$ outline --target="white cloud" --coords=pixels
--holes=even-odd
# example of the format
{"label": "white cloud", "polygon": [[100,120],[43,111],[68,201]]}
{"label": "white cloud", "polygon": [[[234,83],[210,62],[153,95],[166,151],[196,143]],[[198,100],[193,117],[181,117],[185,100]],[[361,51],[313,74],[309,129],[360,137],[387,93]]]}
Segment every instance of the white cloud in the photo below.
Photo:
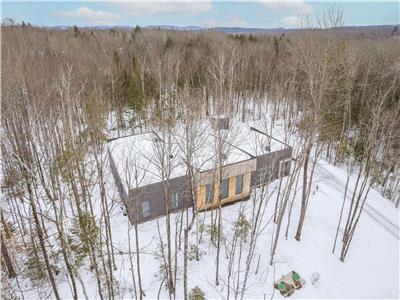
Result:
{"label": "white cloud", "polygon": [[289,12],[294,13],[308,14],[312,12],[313,10],[312,6],[308,4],[304,3],[304,0],[283,0],[279,1],[267,0],[259,0],[257,1],[261,3],[267,8],[273,10],[277,10]]}
{"label": "white cloud", "polygon": [[216,27],[245,27],[249,24],[247,22],[243,20],[238,17],[233,17],[227,20],[219,20],[211,19],[205,20],[203,24],[204,26],[209,28]]}
{"label": "white cloud", "polygon": [[132,15],[151,14],[164,14],[187,15],[194,15],[202,13],[209,11],[212,7],[211,1],[199,0],[159,0],[155,1],[151,0],[141,0],[132,2],[126,1],[112,0],[115,1],[118,6],[122,8],[124,12]]}
{"label": "white cloud", "polygon": [[287,16],[289,17],[285,17],[280,20],[282,25],[282,26],[290,28],[296,27],[300,27],[302,24],[302,20],[300,18],[293,16]]}
{"label": "white cloud", "polygon": [[107,11],[97,10],[93,10],[87,7],[81,7],[72,11],[57,11],[53,13],[54,16],[62,18],[75,18],[84,20],[87,23],[91,25],[110,25],[114,24],[121,19],[121,15],[112,13]]}

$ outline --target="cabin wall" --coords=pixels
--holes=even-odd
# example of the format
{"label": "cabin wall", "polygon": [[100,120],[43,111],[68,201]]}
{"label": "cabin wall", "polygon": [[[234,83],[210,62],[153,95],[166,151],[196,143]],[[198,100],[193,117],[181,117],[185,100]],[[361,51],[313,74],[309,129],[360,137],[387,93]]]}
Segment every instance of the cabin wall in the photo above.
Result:
{"label": "cabin wall", "polygon": [[199,211],[217,207],[220,205],[225,205],[229,203],[234,202],[247,197],[250,195],[250,190],[251,172],[243,174],[243,188],[242,193],[236,194],[236,176],[227,177],[228,179],[228,198],[220,199],[220,183],[217,179],[214,183],[213,196],[213,201],[208,203],[206,201],[206,185],[199,185],[197,189],[197,208]]}
{"label": "cabin wall", "polygon": [[[129,207],[128,195],[125,189],[121,179],[117,170],[115,162],[110,152],[108,150],[109,158],[111,172],[113,176],[114,180],[116,186],[121,199],[127,209],[128,210],[129,210],[128,205]],[[131,216],[129,216],[131,223],[132,221]]]}
{"label": "cabin wall", "polygon": [[[221,174],[222,178],[226,178],[236,176],[242,174],[248,173],[256,170],[256,159],[250,159],[243,161],[223,166],[221,169]],[[197,179],[197,185],[204,185],[208,183],[212,183],[214,180],[218,180],[219,172],[214,169],[204,171],[200,173]]]}
{"label": "cabin wall", "polygon": [[[279,170],[280,162],[292,157],[292,148],[287,148],[262,155],[261,155],[256,158],[256,170],[252,172],[251,177],[251,187],[255,187],[260,185],[261,183],[259,179],[259,170],[264,168],[271,174],[267,177],[271,180],[268,181],[272,181],[279,178]],[[263,184],[267,184],[269,182],[262,182]]]}
{"label": "cabin wall", "polygon": [[[250,194],[251,173],[256,170],[256,159],[250,159],[245,161],[240,162],[224,166],[221,169],[221,175],[222,179],[228,179],[228,197],[224,199],[220,199],[220,182],[218,170],[214,170],[214,169],[206,171],[200,173],[197,185],[197,210],[203,210],[208,209],[219,205],[223,205],[227,203],[236,201],[246,197]],[[236,176],[243,175],[243,192],[238,194],[235,193],[236,185]],[[206,184],[211,184],[213,187],[213,201],[206,204]]]}
{"label": "cabin wall", "polygon": [[[163,182],[159,182],[130,190],[129,203],[130,201],[129,211],[130,217],[133,223],[140,223],[166,215]],[[177,192],[179,195],[179,205],[174,208],[170,201],[169,210],[172,214],[173,213],[192,206],[194,206],[188,194],[187,181],[187,176],[182,176],[180,177],[172,178],[168,181],[170,198],[173,192]],[[143,202],[147,201],[149,205],[149,215],[143,215]]]}
{"label": "cabin wall", "polygon": [[[240,200],[249,196],[252,188],[259,185],[258,176],[258,170],[265,168],[271,175],[271,181],[279,177],[279,167],[281,162],[291,159],[292,152],[292,148],[285,149],[262,155],[252,159],[228,165],[222,167],[221,172],[222,179],[228,178],[228,197],[224,199],[220,199],[219,173],[214,169],[202,172],[196,178],[195,202],[198,210],[204,210],[213,208]],[[127,208],[129,218],[132,224],[140,223],[166,215],[164,196],[163,182],[156,183],[130,190],[128,196],[116,169],[114,161],[110,153],[110,164],[112,173],[121,197]],[[179,205],[174,208],[170,202],[170,212],[172,213],[194,206],[189,194],[188,196],[187,176],[180,176],[182,177],[173,178],[168,181],[170,194],[177,192],[179,196]],[[206,184],[211,184],[213,187],[213,201],[206,204]],[[236,194],[236,179],[238,175],[243,175],[243,188],[241,193]],[[147,202],[149,208],[147,216],[143,214],[143,202]]]}

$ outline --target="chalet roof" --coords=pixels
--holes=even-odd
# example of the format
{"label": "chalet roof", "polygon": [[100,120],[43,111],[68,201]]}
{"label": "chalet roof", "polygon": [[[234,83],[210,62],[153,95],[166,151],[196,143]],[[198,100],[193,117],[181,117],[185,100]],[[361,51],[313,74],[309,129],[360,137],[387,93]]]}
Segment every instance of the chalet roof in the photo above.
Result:
{"label": "chalet roof", "polygon": [[[186,136],[183,124],[179,124],[170,131],[162,130],[156,130],[141,134],[118,138],[109,143],[108,147],[113,159],[122,182],[130,189],[162,181],[166,178],[166,173],[162,171],[161,164],[163,159],[170,162],[169,178],[183,176],[187,174],[186,159]],[[285,146],[256,131],[252,130],[252,126],[264,132],[265,128],[260,122],[230,122],[229,130],[215,131],[209,122],[203,122],[196,125],[195,130],[198,133],[194,143],[198,145],[193,164],[194,168],[200,172],[212,169],[218,164],[219,150],[223,153],[223,165],[231,164],[250,159],[263,154],[285,148]]]}

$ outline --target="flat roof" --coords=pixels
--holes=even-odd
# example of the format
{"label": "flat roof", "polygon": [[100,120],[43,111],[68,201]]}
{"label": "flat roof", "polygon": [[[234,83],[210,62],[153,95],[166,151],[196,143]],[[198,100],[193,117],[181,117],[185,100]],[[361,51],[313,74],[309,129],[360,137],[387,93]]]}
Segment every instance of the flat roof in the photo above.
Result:
{"label": "flat roof", "polygon": [[[108,144],[108,149],[112,156],[122,182],[130,189],[139,187],[162,181],[166,178],[173,178],[186,175],[187,171],[186,162],[186,135],[183,125],[178,123],[173,129],[168,132],[163,130],[156,130],[149,132],[115,139]],[[254,158],[260,155],[286,148],[285,145],[263,134],[252,129],[252,127],[264,132],[266,127],[259,121],[245,123],[231,119],[229,130],[221,130],[217,132],[213,130],[209,121],[203,121],[195,125],[196,137],[194,143],[197,150],[194,156],[193,167],[201,172],[212,169],[218,164],[218,148],[222,148],[223,166]],[[163,156],[165,161],[170,159],[170,167],[163,172],[161,166]]]}

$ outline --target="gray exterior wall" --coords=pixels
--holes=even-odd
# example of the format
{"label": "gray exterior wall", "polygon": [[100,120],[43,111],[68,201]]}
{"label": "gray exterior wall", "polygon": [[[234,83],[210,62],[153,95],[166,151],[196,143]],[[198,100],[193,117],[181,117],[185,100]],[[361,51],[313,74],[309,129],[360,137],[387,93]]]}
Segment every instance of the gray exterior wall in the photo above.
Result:
{"label": "gray exterior wall", "polygon": [[[131,223],[140,223],[166,215],[164,196],[163,182],[156,183],[130,190],[130,193],[128,203],[128,210]],[[188,194],[187,181],[187,176],[182,176],[180,177],[173,178],[168,181],[170,194],[176,191],[179,195],[179,206],[173,209],[170,202],[169,209],[171,213],[190,207],[194,206]],[[148,201],[150,208],[149,216],[143,216],[142,203]]]}
{"label": "gray exterior wall", "polygon": [[258,178],[258,170],[265,168],[271,176],[268,176],[268,181],[262,182],[265,184],[279,177],[279,165],[282,160],[288,159],[292,157],[292,148],[286,148],[281,150],[280,150],[269,153],[263,155],[257,156],[256,161],[256,171],[252,172],[251,177],[251,187],[255,187],[261,184]]}
{"label": "gray exterior wall", "polygon": [[[114,180],[116,186],[121,199],[125,205],[125,206],[128,210],[128,196],[117,170],[114,159],[113,158],[110,152],[108,150],[109,158],[111,172],[113,176]],[[132,219],[129,220],[132,222]]]}

